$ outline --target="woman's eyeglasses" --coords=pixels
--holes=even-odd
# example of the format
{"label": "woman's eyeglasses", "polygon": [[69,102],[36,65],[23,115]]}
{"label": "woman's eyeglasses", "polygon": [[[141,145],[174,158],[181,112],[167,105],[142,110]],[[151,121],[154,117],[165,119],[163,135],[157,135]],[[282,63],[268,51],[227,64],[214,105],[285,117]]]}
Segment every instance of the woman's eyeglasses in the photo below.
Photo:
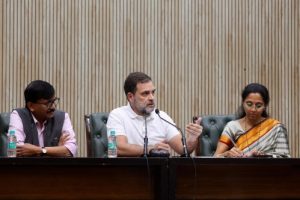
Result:
{"label": "woman's eyeglasses", "polygon": [[265,108],[265,105],[262,103],[258,103],[254,104],[253,102],[245,102],[244,104],[246,108],[250,109],[254,107],[256,111],[257,110],[261,110]]}

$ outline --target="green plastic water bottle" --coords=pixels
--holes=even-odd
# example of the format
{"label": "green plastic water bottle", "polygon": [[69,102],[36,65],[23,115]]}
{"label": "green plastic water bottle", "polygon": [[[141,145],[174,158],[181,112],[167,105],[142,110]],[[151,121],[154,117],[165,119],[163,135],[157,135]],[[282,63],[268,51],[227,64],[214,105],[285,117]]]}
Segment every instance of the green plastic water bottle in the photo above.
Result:
{"label": "green plastic water bottle", "polygon": [[117,156],[117,148],[116,137],[116,133],[115,129],[109,129],[108,132],[108,157],[111,158],[116,158]]}
{"label": "green plastic water bottle", "polygon": [[7,153],[7,157],[16,157],[16,149],[17,139],[15,134],[15,130],[10,130],[8,136]]}

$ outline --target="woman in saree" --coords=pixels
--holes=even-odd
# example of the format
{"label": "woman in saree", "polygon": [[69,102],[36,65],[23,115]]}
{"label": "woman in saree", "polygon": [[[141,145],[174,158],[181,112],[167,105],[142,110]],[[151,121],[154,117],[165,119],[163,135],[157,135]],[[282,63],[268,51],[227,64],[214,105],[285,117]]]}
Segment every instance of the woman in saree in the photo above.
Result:
{"label": "woman in saree", "polygon": [[257,83],[251,83],[245,87],[242,93],[242,104],[239,109],[236,120],[229,122],[225,127],[218,142],[217,149],[214,156],[217,157],[243,157],[260,156],[283,157],[290,157],[286,127],[277,120],[269,117],[267,110],[270,98],[269,97],[269,93],[266,87]]}

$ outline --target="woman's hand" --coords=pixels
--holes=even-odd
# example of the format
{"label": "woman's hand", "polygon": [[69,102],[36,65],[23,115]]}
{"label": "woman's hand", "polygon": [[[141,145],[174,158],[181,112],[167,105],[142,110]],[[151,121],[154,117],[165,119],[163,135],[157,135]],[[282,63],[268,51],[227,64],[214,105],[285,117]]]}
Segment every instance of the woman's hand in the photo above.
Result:
{"label": "woman's hand", "polygon": [[220,156],[229,157],[245,157],[245,154],[242,152],[244,151],[242,151],[236,147],[234,147],[229,150],[220,155]]}

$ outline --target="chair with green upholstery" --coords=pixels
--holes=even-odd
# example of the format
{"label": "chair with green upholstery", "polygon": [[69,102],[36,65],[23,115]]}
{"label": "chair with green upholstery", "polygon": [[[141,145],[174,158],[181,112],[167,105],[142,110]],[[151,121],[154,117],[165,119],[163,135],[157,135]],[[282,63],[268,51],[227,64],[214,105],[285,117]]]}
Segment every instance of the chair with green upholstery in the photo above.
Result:
{"label": "chair with green upholstery", "polygon": [[219,139],[226,124],[230,121],[234,120],[236,116],[232,115],[209,115],[205,116],[201,116],[202,118],[201,124],[203,127],[203,131],[200,137],[199,138],[199,147],[196,151],[196,155],[201,156],[213,156],[216,150]]}
{"label": "chair with green upholstery", "polygon": [[10,116],[10,112],[2,112],[4,113],[0,113],[0,157],[6,157],[7,155],[7,134],[9,126]]}
{"label": "chair with green upholstery", "polygon": [[85,115],[86,136],[87,154],[88,157],[106,157],[107,155],[107,130],[106,125],[109,113],[105,112],[99,112],[97,113],[93,113],[89,115]]}

